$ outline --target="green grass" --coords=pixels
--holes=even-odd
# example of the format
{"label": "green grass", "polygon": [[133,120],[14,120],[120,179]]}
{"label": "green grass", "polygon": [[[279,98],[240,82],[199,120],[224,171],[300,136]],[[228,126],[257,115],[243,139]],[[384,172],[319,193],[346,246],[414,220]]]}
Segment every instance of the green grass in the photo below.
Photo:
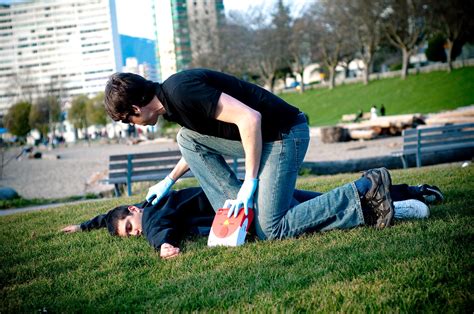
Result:
{"label": "green grass", "polygon": [[[307,235],[299,238],[280,241],[252,241],[239,248],[207,248],[205,238],[187,240],[182,246],[183,256],[163,262],[143,238],[122,239],[110,237],[105,230],[86,233],[62,234],[57,230],[68,224],[80,222],[120,204],[136,202],[142,199],[144,195],[77,205],[67,205],[60,208],[8,216],[0,218],[0,266],[1,298],[0,312],[33,312],[44,310],[51,312],[103,312],[220,311],[363,312],[472,312],[474,308],[473,283],[474,206],[471,199],[474,189],[474,166],[463,168],[458,164],[392,171],[394,183],[406,182],[412,184],[427,182],[440,186],[445,193],[446,203],[432,208],[432,217],[428,219],[397,222],[394,227],[380,231],[365,227]],[[298,184],[300,188],[325,191],[357,178],[358,174],[301,178]]]}
{"label": "green grass", "polygon": [[474,67],[466,67],[449,73],[442,71],[416,75],[411,75],[404,81],[399,78],[385,79],[370,82],[368,86],[357,84],[338,86],[333,90],[326,89],[310,90],[301,95],[297,93],[279,95],[289,102],[298,107],[309,115],[311,126],[336,124],[343,114],[350,114],[355,113],[360,109],[368,113],[373,103],[379,107],[383,103],[387,110],[387,115],[415,113],[432,113],[474,104]]}

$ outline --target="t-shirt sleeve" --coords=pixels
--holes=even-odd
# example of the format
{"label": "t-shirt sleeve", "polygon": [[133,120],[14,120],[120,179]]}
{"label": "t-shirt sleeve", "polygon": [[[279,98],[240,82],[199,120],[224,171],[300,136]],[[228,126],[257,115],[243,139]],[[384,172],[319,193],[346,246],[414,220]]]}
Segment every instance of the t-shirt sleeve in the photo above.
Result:
{"label": "t-shirt sleeve", "polygon": [[178,110],[189,115],[197,116],[214,119],[218,102],[222,92],[208,83],[205,75],[199,76],[188,76],[173,90],[173,99]]}

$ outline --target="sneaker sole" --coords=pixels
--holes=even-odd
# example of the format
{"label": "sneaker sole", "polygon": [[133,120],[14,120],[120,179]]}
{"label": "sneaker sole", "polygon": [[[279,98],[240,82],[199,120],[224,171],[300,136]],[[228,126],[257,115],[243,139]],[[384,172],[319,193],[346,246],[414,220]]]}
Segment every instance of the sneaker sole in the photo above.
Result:
{"label": "sneaker sole", "polygon": [[389,184],[388,185],[384,184],[383,185],[384,192],[386,196],[386,198],[385,202],[388,202],[389,211],[385,216],[377,218],[377,222],[375,227],[378,229],[382,229],[391,226],[391,225],[393,221],[394,211],[394,207],[392,199],[389,190],[391,183],[391,178],[388,172],[389,171],[384,168],[380,169],[380,173],[382,177],[382,181],[384,182],[388,182]]}

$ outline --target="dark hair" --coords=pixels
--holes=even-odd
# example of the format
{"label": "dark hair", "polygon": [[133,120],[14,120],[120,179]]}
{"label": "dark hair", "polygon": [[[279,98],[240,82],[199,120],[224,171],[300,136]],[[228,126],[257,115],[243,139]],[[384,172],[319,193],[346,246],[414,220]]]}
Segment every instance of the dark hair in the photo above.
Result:
{"label": "dark hair", "polygon": [[105,109],[110,117],[115,121],[125,120],[128,115],[135,115],[132,109],[132,105],[142,107],[148,104],[152,100],[156,93],[156,90],[159,84],[148,80],[139,75],[131,73],[114,73],[109,79],[105,88]]}
{"label": "dark hair", "polygon": [[111,210],[107,213],[106,220],[106,225],[109,232],[112,236],[117,236],[118,234],[117,225],[118,227],[118,221],[124,219],[128,216],[132,215],[132,214],[128,209],[129,205],[122,205],[124,206],[119,206]]}

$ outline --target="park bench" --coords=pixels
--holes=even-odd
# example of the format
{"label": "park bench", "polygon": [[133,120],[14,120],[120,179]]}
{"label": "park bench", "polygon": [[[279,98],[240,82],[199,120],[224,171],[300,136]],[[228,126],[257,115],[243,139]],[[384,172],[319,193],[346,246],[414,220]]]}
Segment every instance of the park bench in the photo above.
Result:
{"label": "park bench", "polygon": [[[108,178],[102,182],[108,184],[114,184],[115,188],[115,196],[121,196],[121,187],[127,185],[127,192],[128,196],[132,195],[132,182],[158,181],[164,179],[172,170],[181,157],[180,150],[164,151],[144,153],[137,153],[118,155],[113,155],[109,156],[109,169]],[[226,161],[239,178],[245,174],[245,163],[243,158],[236,159],[228,157]],[[182,176],[182,178],[193,177],[192,171],[189,171]]]}
{"label": "park bench", "polygon": [[403,146],[401,151],[392,152],[392,155],[401,157],[404,169],[408,167],[407,156],[412,155],[416,155],[416,163],[417,167],[422,167],[422,154],[425,153],[437,153],[436,152],[474,147],[474,123],[466,123],[464,124],[457,124],[433,127],[420,127],[413,129],[407,129],[402,132],[403,140]]}

